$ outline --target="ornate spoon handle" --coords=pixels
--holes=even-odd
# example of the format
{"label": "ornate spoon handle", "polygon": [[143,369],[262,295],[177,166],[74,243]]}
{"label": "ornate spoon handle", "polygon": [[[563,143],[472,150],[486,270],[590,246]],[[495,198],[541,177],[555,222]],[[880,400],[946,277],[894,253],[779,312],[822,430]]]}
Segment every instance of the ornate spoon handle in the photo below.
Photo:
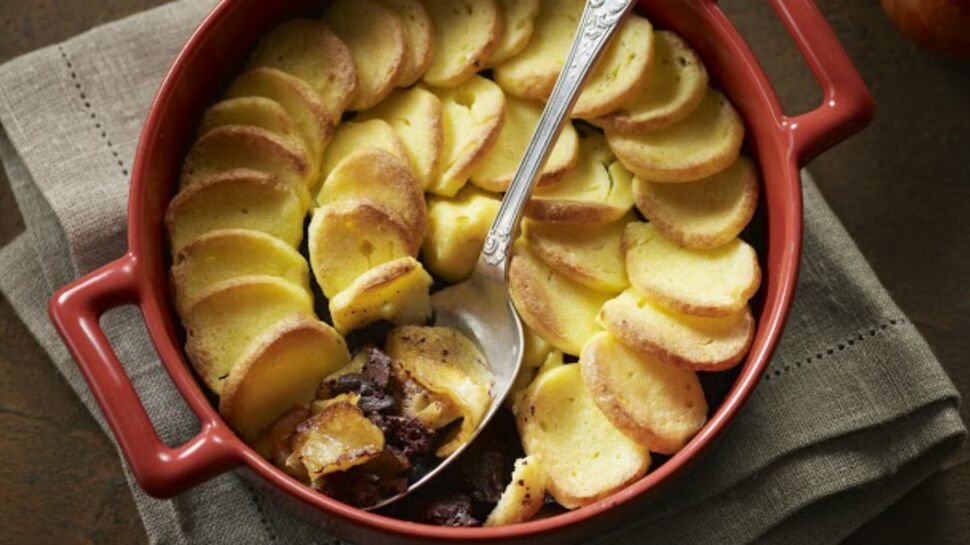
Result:
{"label": "ornate spoon handle", "polygon": [[478,265],[482,272],[505,277],[513,238],[538,177],[579,96],[580,90],[626,14],[633,5],[634,0],[588,0],[573,45],[536,129],[488,235]]}

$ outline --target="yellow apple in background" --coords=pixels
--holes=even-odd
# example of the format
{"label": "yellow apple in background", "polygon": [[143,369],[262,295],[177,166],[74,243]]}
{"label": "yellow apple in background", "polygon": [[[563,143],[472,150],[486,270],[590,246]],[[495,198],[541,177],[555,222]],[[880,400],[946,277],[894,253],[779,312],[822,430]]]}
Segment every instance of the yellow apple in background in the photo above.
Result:
{"label": "yellow apple in background", "polygon": [[925,47],[951,55],[966,57],[970,56],[970,0],[882,0],[883,9],[898,27],[913,41]]}

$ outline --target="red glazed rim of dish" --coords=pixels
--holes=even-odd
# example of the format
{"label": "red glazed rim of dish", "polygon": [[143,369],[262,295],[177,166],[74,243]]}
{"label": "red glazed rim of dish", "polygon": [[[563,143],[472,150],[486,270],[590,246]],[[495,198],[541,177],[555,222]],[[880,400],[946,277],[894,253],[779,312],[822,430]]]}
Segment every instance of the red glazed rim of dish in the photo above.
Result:
{"label": "red glazed rim of dish", "polygon": [[[721,36],[718,48],[700,52],[702,57],[727,56],[727,62],[754,79],[754,96],[741,98],[748,117],[759,116],[758,163],[771,162],[778,174],[766,201],[769,217],[768,288],[753,347],[730,392],[703,429],[679,453],[635,483],[597,503],[556,516],[512,526],[489,528],[450,528],[413,523],[359,510],[319,494],[283,473],[249,448],[226,426],[201,389],[175,343],[174,324],[162,291],[147,270],[148,252],[162,252],[161,221],[144,218],[149,158],[161,138],[162,116],[167,114],[181,74],[213,29],[240,1],[227,0],[219,4],[193,35],[168,74],[149,113],[136,155],[129,207],[129,254],[59,290],[50,301],[50,316],[87,381],[139,484],[151,495],[167,498],[244,463],[273,486],[306,504],[359,527],[411,538],[457,541],[507,539],[544,533],[582,522],[646,493],[679,471],[721,433],[747,399],[763,373],[780,336],[794,291],[801,246],[801,198],[798,167],[866,125],[874,108],[868,90],[818,10],[810,0],[772,0],[773,6],[792,36],[823,89],[825,100],[820,108],[796,117],[784,116],[772,88],[752,52],[713,0],[675,0],[677,9],[705,19]],[[185,444],[171,449],[160,441],[136,393],[97,321],[108,309],[129,304],[138,305],[160,357],[178,390],[202,423],[200,434]],[[720,73],[720,82],[729,90],[732,86],[732,73]]]}

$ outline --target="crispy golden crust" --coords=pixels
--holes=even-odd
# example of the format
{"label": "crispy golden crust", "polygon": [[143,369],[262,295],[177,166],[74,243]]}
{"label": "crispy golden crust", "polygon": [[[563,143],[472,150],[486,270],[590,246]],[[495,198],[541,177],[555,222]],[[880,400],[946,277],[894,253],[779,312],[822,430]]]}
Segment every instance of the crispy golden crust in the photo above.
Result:
{"label": "crispy golden crust", "polygon": [[649,21],[645,18],[633,15],[624,22],[611,45],[593,72],[572,112],[573,117],[584,119],[591,119],[609,114],[634,98],[644,86],[654,60],[653,29]]}
{"label": "crispy golden crust", "polygon": [[287,113],[279,103],[269,98],[256,96],[251,97],[227,98],[209,107],[203,115],[199,130],[199,137],[204,135],[216,128],[229,125],[241,125],[254,126],[265,129],[282,137],[289,137],[294,134],[295,128]]}
{"label": "crispy golden crust", "polygon": [[424,81],[429,85],[441,87],[452,87],[460,85],[486,66],[503,33],[503,18],[495,0],[426,0],[435,30],[434,57],[430,66],[424,76]]}
{"label": "crispy golden crust", "polygon": [[616,222],[603,224],[563,224],[527,221],[523,229],[523,235],[533,253],[556,271],[591,288],[602,291],[618,293],[629,286],[622,244],[624,226],[632,220],[632,215]]}
{"label": "crispy golden crust", "polygon": [[489,65],[494,66],[509,59],[522,52],[528,45],[534,31],[535,21],[540,9],[540,0],[497,0],[503,17],[503,27],[504,31],[496,47],[489,60]]}
{"label": "crispy golden crust", "polygon": [[421,0],[381,0],[384,4],[394,10],[401,19],[407,40],[408,50],[407,61],[399,79],[398,87],[409,87],[421,79],[432,63],[434,56],[434,25],[427,8]]}
{"label": "crispy golden crust", "polygon": [[630,209],[601,203],[582,201],[541,199],[532,199],[526,204],[525,216],[538,221],[587,224],[592,223],[605,223],[617,220],[627,213]]}

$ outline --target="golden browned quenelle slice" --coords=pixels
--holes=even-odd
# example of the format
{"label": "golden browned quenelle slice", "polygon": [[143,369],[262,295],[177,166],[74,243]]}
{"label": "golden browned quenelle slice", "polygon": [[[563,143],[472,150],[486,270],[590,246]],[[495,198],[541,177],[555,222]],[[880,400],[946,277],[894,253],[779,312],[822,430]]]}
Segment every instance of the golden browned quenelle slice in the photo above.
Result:
{"label": "golden browned quenelle slice", "polygon": [[589,287],[600,291],[619,293],[630,285],[622,242],[625,227],[634,220],[632,213],[614,222],[598,224],[568,224],[528,220],[524,225],[523,235],[533,253],[557,272]]}
{"label": "golden browned quenelle slice", "polygon": [[422,259],[430,272],[450,282],[458,282],[467,278],[473,271],[483,247],[486,235],[499,210],[501,203],[497,195],[483,191],[474,186],[466,186],[453,199],[431,195],[428,199],[428,232],[423,244]]}
{"label": "golden browned quenelle slice", "polygon": [[295,134],[295,126],[285,109],[275,100],[261,96],[246,96],[225,99],[209,107],[203,115],[199,130],[199,136],[203,136],[214,129],[222,126],[243,125],[258,127],[285,138],[292,138]]}
{"label": "golden browned quenelle slice", "polygon": [[488,527],[510,525],[528,521],[538,514],[544,504],[546,476],[537,457],[533,456],[526,456],[515,461],[511,479],[499,499],[497,503],[486,519],[484,526]]}
{"label": "golden browned quenelle slice", "polygon": [[430,288],[434,280],[414,257],[403,257],[377,266],[361,275],[350,285],[330,300],[330,311],[335,329],[344,334],[382,320],[401,325],[423,324],[431,317]]}
{"label": "golden browned quenelle slice", "polygon": [[380,0],[388,7],[395,11],[402,23],[407,44],[407,52],[405,64],[398,82],[399,87],[409,87],[421,79],[432,63],[434,56],[434,25],[429,12],[422,0]]}
{"label": "golden browned quenelle slice", "polygon": [[461,85],[486,66],[490,57],[496,49],[503,34],[503,17],[495,0],[426,0],[435,30],[433,62],[423,77],[428,85],[440,87],[451,87]]}
{"label": "golden browned quenelle slice", "polygon": [[370,147],[382,149],[408,161],[408,153],[400,138],[390,125],[382,119],[370,119],[366,120],[344,122],[339,125],[333,138],[325,151],[320,171],[322,182],[339,163],[349,155],[363,147]]}

